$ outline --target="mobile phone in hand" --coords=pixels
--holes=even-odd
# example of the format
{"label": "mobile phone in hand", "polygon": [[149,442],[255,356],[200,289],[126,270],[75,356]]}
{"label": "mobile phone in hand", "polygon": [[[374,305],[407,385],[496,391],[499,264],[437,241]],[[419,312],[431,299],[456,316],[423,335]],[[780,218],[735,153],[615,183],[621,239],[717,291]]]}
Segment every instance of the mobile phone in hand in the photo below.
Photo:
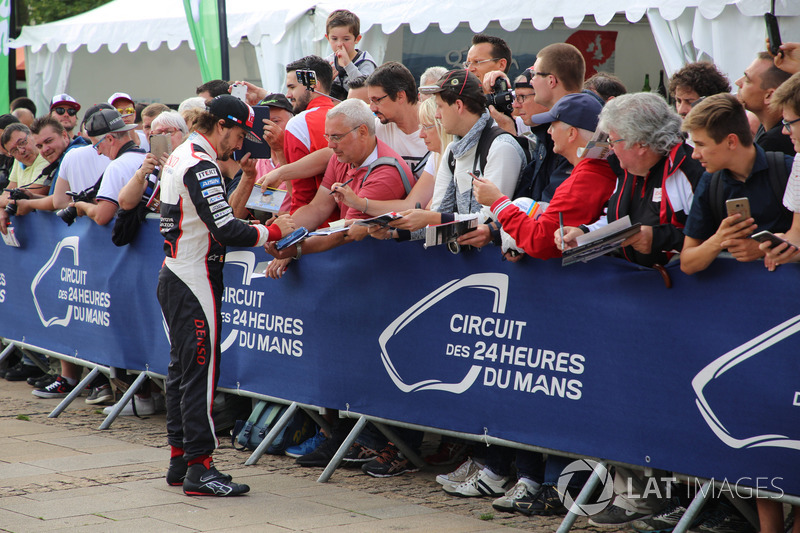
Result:
{"label": "mobile phone in hand", "polygon": [[764,16],[767,28],[767,33],[769,41],[769,51],[773,56],[777,56],[780,52],[780,47],[782,43],[777,18],[773,13],[765,13]]}

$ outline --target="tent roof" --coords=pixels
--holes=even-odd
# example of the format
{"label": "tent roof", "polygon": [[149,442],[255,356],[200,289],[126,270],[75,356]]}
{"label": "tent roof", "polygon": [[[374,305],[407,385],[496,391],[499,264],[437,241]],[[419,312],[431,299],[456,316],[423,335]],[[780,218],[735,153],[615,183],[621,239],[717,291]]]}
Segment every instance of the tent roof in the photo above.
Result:
{"label": "tent roof", "polygon": [[[391,2],[384,0],[294,0],[288,8],[283,3],[246,0],[227,0],[228,31],[230,44],[235,47],[244,37],[256,45],[267,35],[273,44],[279,41],[288,27],[313,8],[326,15],[335,9],[346,8],[360,15],[362,34],[375,25],[380,25],[384,33],[392,33],[404,23],[409,23],[412,33],[422,33],[430,24],[437,24],[445,34],[453,31],[468,12],[470,28],[477,32],[486,28],[490,21],[497,20],[504,29],[511,31],[519,27],[524,19],[530,19],[536,29],[546,29],[556,17],[563,18],[567,26],[576,27],[589,15],[600,25],[606,25],[616,13],[623,12],[632,23],[641,19],[648,9],[657,9],[665,20],[674,20],[687,8],[697,7],[701,15],[709,20],[717,17],[727,4],[735,4],[744,15],[759,16],[769,10],[770,0],[560,0],[532,0],[521,5],[518,0],[494,0],[488,10],[485,0],[460,0]],[[77,16],[47,24],[24,27],[20,36],[10,44],[14,47],[30,46],[35,53],[45,46],[53,53],[63,44],[70,53],[85,45],[91,53],[106,45],[113,54],[124,44],[133,52],[144,42],[151,51],[165,43],[173,50],[184,41],[191,41],[182,0],[113,0],[107,4]],[[800,15],[800,3],[789,0],[777,0],[779,15]]]}

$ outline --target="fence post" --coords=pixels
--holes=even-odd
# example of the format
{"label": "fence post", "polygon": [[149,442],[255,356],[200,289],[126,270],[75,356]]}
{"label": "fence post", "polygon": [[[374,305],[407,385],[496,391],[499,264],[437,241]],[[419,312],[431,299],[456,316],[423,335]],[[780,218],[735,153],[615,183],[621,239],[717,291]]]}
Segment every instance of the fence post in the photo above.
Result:
{"label": "fence post", "polygon": [[98,367],[94,367],[85,378],[78,383],[74,388],[59,404],[48,416],[48,418],[56,418],[62,413],[81,392],[100,372]]}

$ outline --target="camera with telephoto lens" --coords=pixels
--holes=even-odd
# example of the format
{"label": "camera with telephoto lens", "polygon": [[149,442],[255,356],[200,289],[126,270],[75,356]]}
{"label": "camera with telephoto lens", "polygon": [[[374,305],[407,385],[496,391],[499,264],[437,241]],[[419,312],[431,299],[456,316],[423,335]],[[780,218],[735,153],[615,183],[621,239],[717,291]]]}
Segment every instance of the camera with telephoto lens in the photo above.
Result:
{"label": "camera with telephoto lens", "polygon": [[307,69],[300,69],[295,71],[296,76],[299,82],[303,85],[309,90],[315,89],[317,84],[317,80],[315,71]]}
{"label": "camera with telephoto lens", "polygon": [[[94,198],[96,194],[96,190],[93,186],[87,189],[79,192],[67,192],[68,196],[72,197],[74,203],[81,201],[87,202],[91,202]],[[69,226],[74,222],[78,215],[77,209],[74,205],[70,205],[65,208],[59,210],[55,213]]]}
{"label": "camera with telephoto lens", "polygon": [[24,189],[16,188],[14,189],[7,189],[3,192],[9,192],[10,196],[10,200],[5,209],[9,216],[15,216],[17,213],[17,204],[10,201],[15,201],[25,199],[29,199]]}
{"label": "camera with telephoto lens", "polygon": [[502,77],[498,77],[492,87],[492,93],[487,95],[486,94],[487,106],[493,105],[497,111],[498,111],[511,117],[513,109],[512,104],[514,100],[514,97],[509,87],[508,81]]}

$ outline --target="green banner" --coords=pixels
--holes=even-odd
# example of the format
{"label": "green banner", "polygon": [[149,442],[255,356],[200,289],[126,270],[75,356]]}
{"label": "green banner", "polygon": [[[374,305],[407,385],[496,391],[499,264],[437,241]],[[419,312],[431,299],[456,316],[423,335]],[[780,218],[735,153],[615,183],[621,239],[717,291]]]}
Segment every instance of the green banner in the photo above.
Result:
{"label": "green banner", "polygon": [[201,72],[203,82],[221,78],[222,67],[221,62],[221,51],[219,19],[217,0],[184,0],[184,5],[192,39],[194,44]]}
{"label": "green banner", "polygon": [[0,0],[0,114],[9,113],[9,97],[10,93],[9,80],[9,50],[8,43],[10,36],[10,26],[11,0]]}

